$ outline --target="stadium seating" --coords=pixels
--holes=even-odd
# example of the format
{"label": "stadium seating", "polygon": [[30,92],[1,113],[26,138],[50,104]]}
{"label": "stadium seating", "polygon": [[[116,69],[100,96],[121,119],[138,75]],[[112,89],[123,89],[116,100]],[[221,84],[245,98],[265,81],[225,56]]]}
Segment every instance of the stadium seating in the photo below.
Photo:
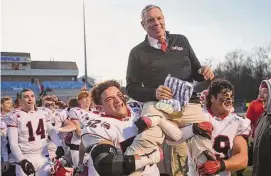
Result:
{"label": "stadium seating", "polygon": [[32,84],[29,82],[19,81],[21,82],[17,81],[2,81],[1,84],[1,90],[14,91],[20,91],[27,88],[31,89],[35,91],[38,91],[39,89],[37,85],[36,84]]}
{"label": "stadium seating", "polygon": [[45,89],[47,88],[54,89],[80,89],[83,85],[83,83],[82,82],[74,81],[46,81],[41,84],[43,84]]}
{"label": "stadium seating", "polygon": [[[71,97],[76,97],[77,93],[80,92],[81,89],[84,84],[84,83],[77,81],[43,81],[45,82],[40,83],[44,85],[44,89],[50,89],[50,91],[46,93],[51,94],[53,94],[58,95],[60,99],[65,101],[69,99]],[[26,88],[29,88],[33,90],[36,96],[37,99],[40,93],[40,90],[37,84],[31,84],[31,82],[17,81],[2,81],[1,84],[1,95],[4,96],[10,96],[15,99],[17,93]],[[89,87],[88,88],[88,89],[92,87],[93,86]]]}

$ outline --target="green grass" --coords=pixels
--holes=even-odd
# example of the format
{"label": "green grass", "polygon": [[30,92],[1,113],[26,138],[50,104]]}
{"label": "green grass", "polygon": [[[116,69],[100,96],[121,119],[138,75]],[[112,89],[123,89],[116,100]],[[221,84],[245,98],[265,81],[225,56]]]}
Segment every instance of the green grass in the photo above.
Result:
{"label": "green grass", "polygon": [[[243,173],[244,176],[252,176],[252,167],[248,167]],[[235,172],[233,175],[232,173],[232,176],[236,176]]]}

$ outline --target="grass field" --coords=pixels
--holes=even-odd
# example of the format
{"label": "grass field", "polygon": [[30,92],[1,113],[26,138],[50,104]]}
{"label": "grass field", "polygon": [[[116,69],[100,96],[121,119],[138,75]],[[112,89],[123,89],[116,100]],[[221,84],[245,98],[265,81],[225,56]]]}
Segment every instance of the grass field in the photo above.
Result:
{"label": "grass field", "polygon": [[[243,176],[252,176],[252,167],[248,167],[243,173]],[[232,176],[236,176],[236,174],[232,174]]]}

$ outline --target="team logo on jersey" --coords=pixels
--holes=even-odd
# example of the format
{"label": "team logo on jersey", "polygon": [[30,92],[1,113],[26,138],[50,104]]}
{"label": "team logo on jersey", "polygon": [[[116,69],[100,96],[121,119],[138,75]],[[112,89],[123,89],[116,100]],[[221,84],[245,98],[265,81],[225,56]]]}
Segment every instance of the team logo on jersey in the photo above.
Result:
{"label": "team logo on jersey", "polygon": [[109,123],[104,122],[103,124],[102,122],[102,126],[107,129],[111,129],[109,128],[111,127]]}

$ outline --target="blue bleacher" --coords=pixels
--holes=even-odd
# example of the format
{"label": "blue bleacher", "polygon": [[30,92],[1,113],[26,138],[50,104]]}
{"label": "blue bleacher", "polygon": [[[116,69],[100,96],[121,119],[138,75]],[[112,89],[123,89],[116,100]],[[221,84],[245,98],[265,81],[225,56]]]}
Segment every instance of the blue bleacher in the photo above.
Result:
{"label": "blue bleacher", "polygon": [[32,84],[29,82],[19,81],[21,82],[17,81],[1,81],[1,90],[9,90],[20,91],[27,88],[32,89],[34,91],[39,91],[39,89],[37,85],[36,84]]}
{"label": "blue bleacher", "polygon": [[43,84],[45,89],[47,88],[56,89],[80,89],[83,85],[83,83],[76,81],[46,81],[41,84]]}
{"label": "blue bleacher", "polygon": [[[18,81],[2,81],[1,84],[1,89],[4,90],[13,90],[18,91],[22,90],[26,88],[29,88],[33,90],[38,92],[39,90],[37,84],[31,84],[30,82]],[[74,81],[46,81],[41,84],[43,84],[45,89],[47,88],[54,89],[80,89],[83,85],[83,83],[82,82]]]}

